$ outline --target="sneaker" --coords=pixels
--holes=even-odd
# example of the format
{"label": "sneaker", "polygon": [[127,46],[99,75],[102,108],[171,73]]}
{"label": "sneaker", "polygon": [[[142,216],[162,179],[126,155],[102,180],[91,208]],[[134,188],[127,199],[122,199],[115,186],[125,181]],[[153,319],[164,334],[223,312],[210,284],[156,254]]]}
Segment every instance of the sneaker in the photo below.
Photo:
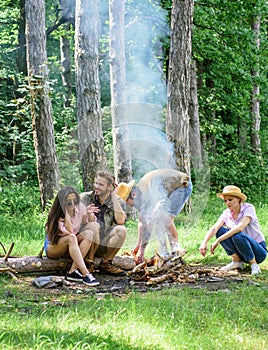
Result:
{"label": "sneaker", "polygon": [[83,281],[83,277],[81,273],[77,270],[75,270],[71,273],[67,273],[66,277],[64,278],[69,281],[81,282]]}
{"label": "sneaker", "polygon": [[183,248],[178,249],[180,250],[175,251],[174,250],[171,254],[172,257],[183,257],[187,252],[187,250]]}
{"label": "sneaker", "polygon": [[157,253],[158,253],[158,254],[162,259],[167,260],[169,258],[169,254],[167,250],[163,249],[159,249]]}
{"label": "sneaker", "polygon": [[220,271],[225,271],[225,272],[230,270],[237,269],[243,270],[244,268],[244,264],[241,260],[240,262],[232,261],[232,262],[223,267],[220,268]]}
{"label": "sneaker", "polygon": [[251,266],[251,275],[253,275],[261,273],[261,270],[258,264],[257,263],[253,263]]}
{"label": "sneaker", "polygon": [[104,263],[102,262],[100,266],[101,272],[111,275],[125,275],[125,271],[121,270],[123,269],[118,268],[113,265],[111,260],[108,261]]}
{"label": "sneaker", "polygon": [[90,273],[91,274],[88,274],[83,277],[82,276],[83,283],[87,285],[87,286],[91,286],[92,287],[100,285],[100,282],[97,280],[96,280],[94,276]]}

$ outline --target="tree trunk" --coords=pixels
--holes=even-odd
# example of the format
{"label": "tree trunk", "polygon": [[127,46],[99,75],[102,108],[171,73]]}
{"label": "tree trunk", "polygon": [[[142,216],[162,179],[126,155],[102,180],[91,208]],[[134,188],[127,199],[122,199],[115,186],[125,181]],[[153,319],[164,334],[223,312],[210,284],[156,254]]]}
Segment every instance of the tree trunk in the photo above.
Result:
{"label": "tree trunk", "polygon": [[94,183],[96,172],[102,168],[106,168],[106,161],[104,155],[104,143],[102,131],[102,125],[100,99],[100,87],[98,71],[99,58],[98,55],[99,30],[98,26],[99,10],[99,1],[91,0],[78,0],[76,4],[75,48],[75,69],[76,83],[77,105],[78,131],[78,137],[80,156],[82,168],[82,178],[85,192],[91,189]]}
{"label": "tree trunk", "polygon": [[16,54],[16,62],[18,71],[24,73],[22,74],[27,75],[26,53],[26,48],[25,27],[25,0],[20,0],[20,16],[19,20],[18,39],[18,48]]}
{"label": "tree trunk", "polygon": [[168,96],[167,115],[167,134],[170,141],[174,143],[174,150],[178,169],[190,175],[190,160],[189,137],[189,112],[190,90],[190,72],[191,50],[191,35],[193,11],[193,0],[187,1],[173,0],[171,18],[171,38],[169,64],[168,89],[167,98]]}
{"label": "tree trunk", "polygon": [[44,210],[48,200],[53,198],[55,189],[57,190],[59,182],[59,174],[55,143],[51,101],[49,95],[48,73],[47,64],[46,42],[45,19],[45,5],[44,0],[27,0],[25,4],[26,28],[27,63],[30,89],[31,95],[31,109],[33,129],[33,134],[36,156],[37,172],[39,184],[42,209]]}
{"label": "tree trunk", "polygon": [[71,59],[71,55],[70,42],[68,36],[68,30],[69,32],[72,24],[74,27],[75,7],[75,0],[59,0],[60,6],[60,17],[63,23],[68,22],[64,26],[64,32],[65,34],[61,35],[60,40],[60,45],[61,65],[62,69],[61,73],[63,86],[64,90],[63,103],[63,108],[68,108],[71,106],[72,92],[72,84],[71,65],[72,67]]}
{"label": "tree trunk", "polygon": [[190,127],[190,131],[189,136],[191,155],[191,159],[194,169],[198,169],[202,167],[202,155],[200,135],[199,115],[198,106],[197,87],[196,66],[196,62],[197,61],[193,60],[191,66],[191,79],[190,98],[189,105]]}
{"label": "tree trunk", "polygon": [[[45,257],[26,256],[26,257],[9,258],[5,261],[4,259],[0,259],[0,272],[3,271],[12,270],[18,273],[44,272],[61,271],[67,271],[70,267],[72,262],[71,259],[67,258],[52,259]],[[136,265],[135,261],[129,257],[125,256],[115,256],[113,260],[114,265],[121,268],[125,270],[129,270],[133,269]],[[101,262],[101,258],[94,258],[94,265],[97,270]]]}
{"label": "tree trunk", "polygon": [[246,118],[241,117],[243,116],[238,116],[238,134],[239,142],[241,150],[246,151],[247,147],[247,123],[248,125]]}
{"label": "tree trunk", "polygon": [[[71,56],[70,45],[69,40],[67,36],[61,36],[60,39],[60,47],[61,61],[62,73],[61,71],[62,81],[64,90],[63,103],[63,107],[68,109],[71,105],[72,91],[72,87],[71,66]],[[70,26],[68,23],[66,26],[66,30],[69,30]]]}
{"label": "tree trunk", "polygon": [[128,144],[128,126],[126,118],[126,67],[124,45],[124,0],[109,0],[110,44],[110,73],[111,95],[111,106],[113,133],[114,161],[114,171],[117,182],[130,182],[132,172],[131,161],[130,148]]}
{"label": "tree trunk", "polygon": [[261,154],[261,150],[260,135],[259,136],[261,119],[260,114],[260,101],[259,103],[260,93],[259,84],[258,82],[260,74],[259,73],[259,57],[260,41],[259,37],[260,33],[260,16],[253,17],[251,27],[255,37],[256,51],[256,64],[252,71],[253,89],[252,93],[251,106],[251,116],[252,120],[251,127],[251,146],[255,154]]}

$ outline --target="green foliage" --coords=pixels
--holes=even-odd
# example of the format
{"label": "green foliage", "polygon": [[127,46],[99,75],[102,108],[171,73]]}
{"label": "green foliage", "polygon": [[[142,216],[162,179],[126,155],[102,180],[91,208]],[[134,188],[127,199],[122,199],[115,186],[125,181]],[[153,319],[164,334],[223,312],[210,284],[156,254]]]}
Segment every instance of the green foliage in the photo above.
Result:
{"label": "green foliage", "polygon": [[40,209],[39,196],[37,184],[35,183],[23,182],[19,183],[4,181],[0,186],[0,192],[1,196],[0,205],[0,215],[7,215],[10,219],[15,215],[23,214],[25,217],[30,216],[32,212],[39,211]]}
{"label": "green foliage", "polygon": [[[203,146],[209,155],[209,164],[211,168],[211,188],[219,191],[225,183],[237,183],[254,201],[267,202],[267,174],[265,170],[268,151],[268,92],[267,72],[268,62],[267,49],[268,45],[266,20],[268,12],[267,1],[261,0],[254,2],[247,1],[211,0],[207,2],[196,0],[194,4],[193,46],[192,55],[197,62],[199,111],[201,135],[205,142]],[[17,73],[16,63],[19,23],[19,1],[6,1],[1,1],[0,20],[1,35],[0,42],[0,111],[1,115],[0,122],[1,133],[0,144],[0,185],[8,183],[12,186],[25,181],[36,182],[35,158],[33,142],[27,81]],[[48,65],[50,72],[50,95],[52,102],[56,143],[62,180],[62,184],[72,184],[81,189],[82,185],[77,142],[77,124],[75,106],[75,94],[73,94],[70,108],[63,108],[63,100],[64,88],[61,82],[61,74],[59,41],[60,35],[66,35],[70,40],[71,53],[74,49],[74,28],[61,25],[47,36]],[[169,52],[169,35],[167,25],[158,14],[163,10],[169,24],[172,4],[171,0],[157,2],[151,1],[147,2],[130,0],[125,2],[126,48],[127,66],[132,69],[127,78],[135,77],[140,63],[134,60],[136,50],[140,50],[146,65],[151,67],[152,71],[159,69],[159,59],[165,70]],[[108,6],[106,1],[101,1],[100,64],[101,100],[103,111],[103,131],[109,168],[113,170],[113,148],[110,109],[109,44],[108,33],[109,29]],[[252,88],[254,81],[260,84],[261,145],[263,158],[262,164],[258,155],[254,155],[249,149],[250,139],[251,115],[250,109]],[[135,44],[131,39],[130,30],[136,31],[138,25],[143,27],[146,15],[152,22],[151,30],[153,47],[153,52],[148,52],[148,48],[143,46],[143,35],[136,34],[139,44]],[[50,0],[46,2],[46,25],[49,29],[58,22],[59,4]],[[253,16],[261,14],[260,41],[260,51],[257,50],[251,24]],[[158,88],[156,84],[143,90],[143,97],[149,93],[158,97]],[[245,128],[246,145],[241,148],[240,139],[241,123]],[[260,77],[253,79],[251,71],[259,67]],[[139,164],[133,164],[136,173],[139,174]],[[72,65],[72,82],[74,87],[74,69]],[[140,93],[141,86],[134,86]],[[71,54],[71,63],[74,64],[74,58]]]}
{"label": "green foliage", "polygon": [[267,184],[268,180],[268,167],[267,160],[263,161],[249,151],[244,153],[237,149],[230,150],[216,156],[210,156],[209,160],[210,164],[211,178],[213,182],[212,187],[215,191],[220,192],[224,186],[232,184],[240,187],[244,193],[246,193],[249,201],[260,205],[262,203],[267,203],[268,193],[268,188]]}
{"label": "green foliage", "polygon": [[0,74],[0,98],[0,111],[1,115],[0,122],[1,133],[0,144],[0,186],[3,180],[12,180],[16,182],[31,181],[36,178],[35,161],[35,156],[33,147],[32,132],[32,127],[30,113],[30,107],[28,97],[28,91],[25,87],[25,84],[22,77],[18,74],[7,77],[3,71]]}

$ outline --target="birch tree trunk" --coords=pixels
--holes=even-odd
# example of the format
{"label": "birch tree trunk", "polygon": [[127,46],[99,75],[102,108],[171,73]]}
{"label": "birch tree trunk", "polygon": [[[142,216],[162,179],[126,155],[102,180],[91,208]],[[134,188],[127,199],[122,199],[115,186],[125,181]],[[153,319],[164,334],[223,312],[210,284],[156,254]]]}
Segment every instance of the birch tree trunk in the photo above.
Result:
{"label": "birch tree trunk", "polygon": [[190,126],[189,137],[191,156],[191,160],[194,167],[198,169],[202,167],[202,156],[201,143],[200,134],[199,113],[198,106],[197,87],[196,66],[196,62],[197,61],[193,60],[191,66],[191,74],[190,97],[189,106]]}
{"label": "birch tree trunk", "polygon": [[259,37],[260,33],[260,16],[253,16],[251,28],[253,32],[255,37],[256,51],[256,59],[257,61],[252,71],[253,84],[253,88],[251,102],[251,116],[252,120],[251,127],[251,146],[255,154],[261,154],[261,150],[260,135],[259,136],[261,119],[260,114],[260,104],[259,100],[260,96],[260,91],[258,81],[260,75],[259,72],[259,57],[260,41]]}
{"label": "birch tree trunk", "polygon": [[[72,87],[71,64],[72,66],[71,59],[71,55],[70,42],[68,36],[68,34],[62,34],[60,38],[60,48],[61,66],[62,68],[61,73],[63,86],[64,90],[63,103],[63,107],[66,108],[70,107],[71,103],[72,93]],[[74,27],[75,7],[75,2],[72,0],[59,0],[60,6],[60,17],[64,19],[64,20],[68,22],[64,25],[64,33],[68,33],[71,27],[72,23]]]}
{"label": "birch tree trunk", "polygon": [[170,141],[174,143],[174,150],[177,166],[179,170],[190,174],[190,159],[189,136],[189,112],[190,90],[190,75],[191,45],[192,47],[191,37],[193,10],[193,0],[185,1],[177,0],[173,0],[171,18],[171,37],[169,63],[168,87],[167,98],[168,96],[167,113],[167,135]]}
{"label": "birch tree trunk", "polygon": [[95,176],[97,171],[106,167],[106,163],[104,155],[104,143],[102,131],[102,120],[100,100],[100,87],[98,71],[98,67],[99,61],[98,52],[99,30],[98,26],[99,10],[99,1],[95,0],[78,0],[76,4],[75,46],[75,72],[76,84],[77,106],[78,130],[78,138],[81,164],[82,168],[82,178],[85,192],[92,188]]}
{"label": "birch tree trunk", "polygon": [[111,111],[112,115],[113,137],[114,159],[114,171],[117,182],[129,182],[131,179],[131,175],[132,171],[131,162],[130,147],[128,147],[128,125],[126,115],[126,64],[124,46],[124,0],[109,0],[109,7],[110,39],[110,74],[111,96]]}
{"label": "birch tree trunk", "polygon": [[[63,86],[64,90],[63,103],[63,108],[67,108],[71,106],[72,91],[72,87],[71,66],[71,55],[70,44],[69,40],[67,36],[61,36],[60,39],[60,45],[61,65],[62,69],[61,73]],[[66,24],[66,31],[70,27],[69,23],[67,26]]]}
{"label": "birch tree trunk", "polygon": [[27,63],[28,70],[29,83],[31,94],[31,108],[33,131],[34,144],[36,156],[37,173],[39,184],[42,209],[44,210],[48,200],[53,198],[55,189],[56,191],[59,183],[59,174],[55,143],[51,101],[49,95],[48,73],[47,64],[46,41],[45,18],[45,5],[44,0],[25,0],[26,31]]}

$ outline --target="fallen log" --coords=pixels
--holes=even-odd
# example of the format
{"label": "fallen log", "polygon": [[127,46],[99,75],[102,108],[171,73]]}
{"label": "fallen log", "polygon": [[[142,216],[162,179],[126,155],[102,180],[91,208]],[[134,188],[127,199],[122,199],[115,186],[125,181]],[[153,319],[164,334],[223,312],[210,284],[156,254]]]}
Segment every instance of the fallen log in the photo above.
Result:
{"label": "fallen log", "polygon": [[[66,258],[52,259],[46,257],[32,256],[26,256],[24,257],[9,257],[6,261],[4,258],[0,258],[0,273],[5,271],[10,270],[17,273],[45,272],[49,272],[66,271],[69,269],[72,262],[70,258]],[[134,260],[128,257],[122,256],[115,256],[113,263],[115,266],[125,270],[132,270],[136,265]],[[99,267],[101,260],[100,258],[94,258],[94,267],[97,268]]]}

